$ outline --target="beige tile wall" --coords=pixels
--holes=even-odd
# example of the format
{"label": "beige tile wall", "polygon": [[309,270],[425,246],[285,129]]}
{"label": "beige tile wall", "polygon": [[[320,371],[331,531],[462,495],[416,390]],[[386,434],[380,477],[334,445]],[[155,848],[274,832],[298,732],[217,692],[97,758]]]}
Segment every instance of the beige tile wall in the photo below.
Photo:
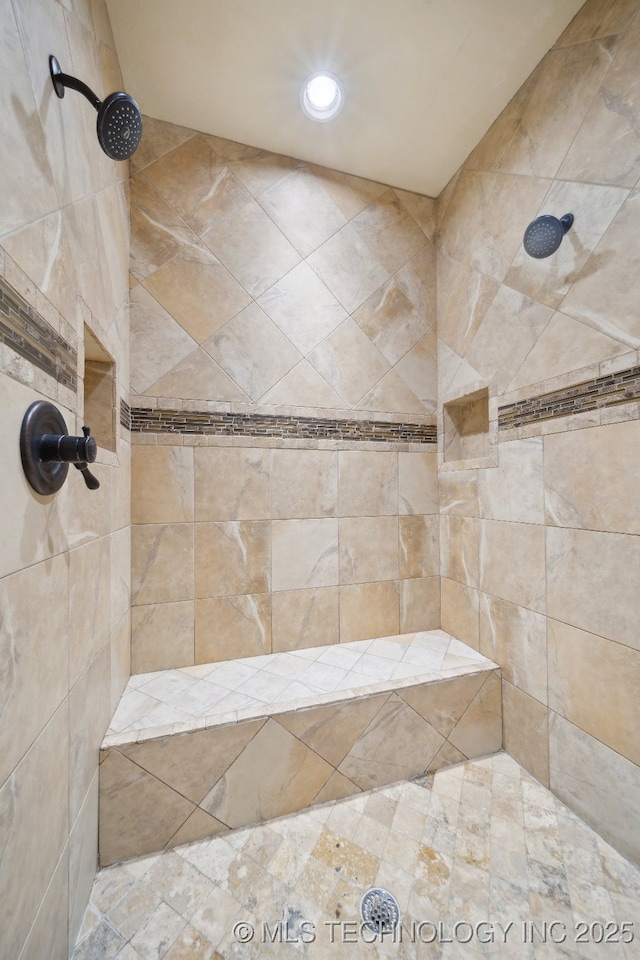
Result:
{"label": "beige tile wall", "polygon": [[80,96],[72,92],[58,101],[49,79],[48,56],[55,53],[66,73],[76,73],[102,96],[122,86],[104,0],[75,4],[54,0],[1,1],[0,10],[3,37],[4,93],[0,105],[2,196],[0,207],[0,272],[59,331],[64,330],[78,350],[79,394],[62,387],[3,345],[0,357],[0,440],[3,452],[0,486],[3,515],[0,527],[0,848],[3,852],[0,874],[0,952],[9,958],[65,960],[80,925],[97,864],[98,750],[113,709],[129,677],[130,461],[128,437],[118,428],[116,450],[100,453],[94,471],[102,487],[89,492],[75,469],[58,495],[45,498],[33,493],[22,472],[17,438],[24,413],[33,400],[45,398],[59,405],[70,431],[77,432],[83,422],[83,336],[86,323],[116,362],[117,394],[128,391],[128,164],[117,166],[100,151],[95,132],[95,114]]}
{"label": "beige tile wall", "polygon": [[[499,467],[441,473],[442,625],[502,665],[505,749],[628,856],[640,863],[640,842],[637,831],[640,761],[636,747],[640,644],[638,639],[640,563],[638,476],[640,464],[640,420],[635,406],[630,404],[605,424],[590,416],[553,421],[552,428],[532,426],[498,446]],[[522,397],[542,392],[541,383],[559,377],[558,386],[580,382],[582,367],[624,356],[627,367],[639,361],[637,222],[640,138],[640,4],[626,0],[589,0],[471,155],[439,199],[438,293],[438,357],[441,395],[467,394],[469,384],[497,377],[499,405],[507,392],[520,389]],[[560,215],[573,212],[576,223],[553,258],[535,261],[522,252],[521,241],[525,226],[540,213]]]}
{"label": "beige tile wall", "polygon": [[[226,409],[332,417],[356,416],[432,422],[436,406],[434,201],[186,129],[149,120],[143,146],[132,162],[132,402],[180,406],[184,401]],[[399,451],[392,445],[281,442],[183,446],[181,438],[162,437],[133,448],[133,670],[139,671],[434,627],[439,618],[436,465],[431,453]]]}
{"label": "beige tile wall", "polygon": [[276,441],[273,447],[133,445],[132,530],[132,671],[140,672],[432,628],[439,625],[439,548],[437,509],[436,450],[373,450],[285,448]]}
{"label": "beige tile wall", "polygon": [[423,415],[434,414],[437,394],[435,318],[435,202],[423,197],[150,119],[145,127],[145,144],[132,160],[132,391],[143,396],[259,405],[267,413],[277,406],[314,408],[322,417],[331,409]]}

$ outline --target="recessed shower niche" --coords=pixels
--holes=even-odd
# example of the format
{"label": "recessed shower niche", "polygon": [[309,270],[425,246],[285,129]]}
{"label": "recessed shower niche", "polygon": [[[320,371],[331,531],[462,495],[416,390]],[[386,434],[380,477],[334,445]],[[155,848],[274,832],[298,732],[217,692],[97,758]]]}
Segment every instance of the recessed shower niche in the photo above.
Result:
{"label": "recessed shower niche", "polygon": [[497,404],[488,385],[443,402],[440,429],[440,434],[443,439],[441,451],[441,466],[445,469],[458,469],[497,466],[497,425],[496,420]]}
{"label": "recessed shower niche", "polygon": [[84,368],[84,422],[89,425],[99,449],[116,451],[115,419],[116,411],[115,372],[115,362],[95,336],[87,325],[84,326],[84,338],[85,359]]}

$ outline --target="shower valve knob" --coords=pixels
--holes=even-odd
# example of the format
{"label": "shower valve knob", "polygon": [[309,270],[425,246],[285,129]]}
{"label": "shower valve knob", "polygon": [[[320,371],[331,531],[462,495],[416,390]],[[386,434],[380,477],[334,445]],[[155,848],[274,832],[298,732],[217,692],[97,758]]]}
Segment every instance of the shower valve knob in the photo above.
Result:
{"label": "shower valve knob", "polygon": [[65,421],[58,409],[46,401],[35,401],[28,409],[23,420],[20,437],[20,446],[23,468],[28,481],[36,492],[46,496],[58,491],[66,479],[69,464],[73,464],[82,474],[88,488],[94,490],[100,486],[99,481],[88,471],[88,464],[96,461],[97,447],[95,439],[90,435],[90,426],[83,426],[81,437],[68,435]]}

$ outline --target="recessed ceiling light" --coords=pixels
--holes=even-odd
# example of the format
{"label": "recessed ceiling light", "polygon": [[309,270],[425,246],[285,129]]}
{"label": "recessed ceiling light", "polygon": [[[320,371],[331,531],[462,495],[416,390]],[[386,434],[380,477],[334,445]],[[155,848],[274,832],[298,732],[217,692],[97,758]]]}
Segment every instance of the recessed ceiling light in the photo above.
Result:
{"label": "recessed ceiling light", "polygon": [[300,99],[303,111],[312,119],[319,121],[326,121],[334,118],[343,106],[343,90],[341,82],[335,75],[321,71],[312,75],[306,79],[302,87]]}

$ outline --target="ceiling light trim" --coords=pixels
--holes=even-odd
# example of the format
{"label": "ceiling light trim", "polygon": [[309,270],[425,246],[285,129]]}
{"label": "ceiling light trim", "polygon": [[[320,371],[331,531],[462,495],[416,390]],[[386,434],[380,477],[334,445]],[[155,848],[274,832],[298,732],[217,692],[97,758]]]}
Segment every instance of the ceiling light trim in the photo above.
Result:
{"label": "ceiling light trim", "polygon": [[344,90],[341,80],[335,75],[327,71],[319,71],[307,77],[302,86],[300,94],[300,102],[303,111],[308,118],[318,122],[325,122],[335,118],[342,108],[344,100]]}

